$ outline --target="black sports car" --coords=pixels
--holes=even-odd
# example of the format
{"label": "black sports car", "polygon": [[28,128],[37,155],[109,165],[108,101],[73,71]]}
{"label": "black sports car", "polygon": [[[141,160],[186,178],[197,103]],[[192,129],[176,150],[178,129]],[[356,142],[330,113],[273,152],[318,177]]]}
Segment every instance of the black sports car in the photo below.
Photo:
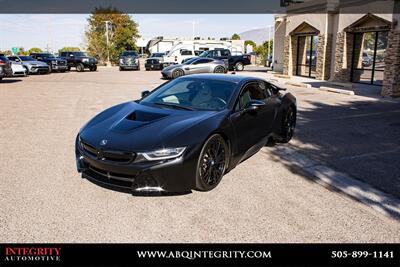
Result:
{"label": "black sports car", "polygon": [[225,173],[260,150],[270,138],[278,142],[287,142],[292,138],[296,122],[296,99],[291,93],[281,94],[282,89],[259,78],[222,74],[199,74],[186,76],[164,83],[151,92],[143,92],[140,100],[126,102],[110,108],[97,115],[81,129],[76,139],[76,158],[78,171],[82,173],[82,177],[106,187],[134,193],[148,191],[186,192],[192,190],[208,191],[216,187]]}

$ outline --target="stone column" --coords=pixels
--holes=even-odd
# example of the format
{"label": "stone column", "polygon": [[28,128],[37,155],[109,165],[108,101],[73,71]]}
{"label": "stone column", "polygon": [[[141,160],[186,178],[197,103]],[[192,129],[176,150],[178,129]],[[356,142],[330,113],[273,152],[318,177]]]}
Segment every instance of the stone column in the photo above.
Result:
{"label": "stone column", "polygon": [[400,97],[400,29],[394,29],[389,32],[388,39],[388,46],[386,51],[385,62],[385,68],[383,85],[381,94],[384,96]]}
{"label": "stone column", "polygon": [[351,67],[353,47],[354,34],[346,32],[338,32],[336,39],[336,47],[334,65],[334,73],[332,79],[333,81],[344,82],[350,82],[351,78]]}

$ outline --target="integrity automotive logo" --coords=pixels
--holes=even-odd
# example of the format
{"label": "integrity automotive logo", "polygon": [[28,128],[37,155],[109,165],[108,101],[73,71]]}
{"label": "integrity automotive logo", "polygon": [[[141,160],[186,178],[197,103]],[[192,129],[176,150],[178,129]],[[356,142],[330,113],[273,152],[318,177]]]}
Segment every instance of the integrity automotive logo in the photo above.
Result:
{"label": "integrity automotive logo", "polygon": [[61,261],[61,247],[5,247],[4,262],[44,262]]}

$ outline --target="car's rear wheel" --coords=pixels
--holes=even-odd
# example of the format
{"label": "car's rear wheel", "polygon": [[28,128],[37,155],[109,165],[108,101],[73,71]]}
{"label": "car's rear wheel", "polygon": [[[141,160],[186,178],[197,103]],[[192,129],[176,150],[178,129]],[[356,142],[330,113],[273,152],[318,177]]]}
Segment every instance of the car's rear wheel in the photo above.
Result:
{"label": "car's rear wheel", "polygon": [[237,62],[235,65],[235,70],[238,71],[243,71],[244,69],[244,64],[241,62]]}
{"label": "car's rear wheel", "polygon": [[296,113],[295,109],[291,106],[290,106],[287,111],[285,115],[283,120],[282,131],[282,135],[280,140],[279,141],[279,142],[284,143],[288,143],[292,138],[293,137],[296,124]]}
{"label": "car's rear wheel", "polygon": [[78,72],[83,72],[84,70],[84,65],[82,63],[78,63],[80,64],[77,64],[76,69]]}
{"label": "car's rear wheel", "polygon": [[225,68],[221,66],[218,66],[214,69],[214,73],[225,73]]}
{"label": "car's rear wheel", "polygon": [[207,139],[202,148],[198,161],[196,173],[196,190],[203,191],[210,191],[218,185],[222,178],[228,166],[229,156],[229,148],[226,142],[220,134],[214,134]]}
{"label": "car's rear wheel", "polygon": [[184,75],[184,71],[180,69],[176,69],[178,70],[174,70],[172,74],[172,78],[174,79],[180,77]]}
{"label": "car's rear wheel", "polygon": [[92,71],[92,72],[97,70],[97,66],[92,66],[91,68],[90,66],[90,71]]}

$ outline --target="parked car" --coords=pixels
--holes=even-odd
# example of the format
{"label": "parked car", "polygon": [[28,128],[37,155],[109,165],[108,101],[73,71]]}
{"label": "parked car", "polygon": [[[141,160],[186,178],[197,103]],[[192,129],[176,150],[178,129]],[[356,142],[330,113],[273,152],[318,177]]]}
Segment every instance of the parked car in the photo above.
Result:
{"label": "parked car", "polygon": [[136,70],[140,70],[139,56],[138,56],[137,52],[133,51],[125,51],[120,55],[119,60],[119,70],[121,71],[129,69]]}
{"label": "parked car", "polygon": [[370,67],[372,64],[372,60],[370,56],[365,52],[363,52],[362,55],[362,67]]}
{"label": "parked car", "polygon": [[21,62],[11,62],[12,74],[13,77],[20,76],[25,76],[27,75],[27,71],[24,67]]}
{"label": "parked car", "polygon": [[0,80],[1,80],[5,77],[11,76],[12,74],[12,69],[10,60],[6,57],[5,56],[4,54],[0,54]]}
{"label": "parked car", "polygon": [[163,53],[152,53],[149,58],[148,57],[145,61],[145,68],[147,71],[150,70],[160,70],[162,69],[162,65],[160,62],[165,54]]}
{"label": "parked car", "polygon": [[37,60],[29,56],[24,56],[20,55],[20,56],[13,55],[8,57],[11,61],[16,62],[22,63],[23,66],[26,70],[26,74],[46,74],[50,73],[50,67],[45,63]]}
{"label": "parked car", "polygon": [[93,57],[88,56],[85,52],[77,51],[64,51],[60,53],[60,57],[67,60],[68,70],[70,70],[73,66],[78,72],[82,72],[86,69],[88,69],[91,71],[96,71],[97,69],[97,59]]}
{"label": "parked car", "polygon": [[39,61],[45,62],[48,66],[49,64],[50,72],[55,71],[64,72],[68,70],[67,60],[56,56],[50,53],[31,53],[30,56],[35,59]]}
{"label": "parked car", "polygon": [[268,67],[272,67],[272,63],[273,59],[272,55],[267,55],[265,61],[265,66]]}
{"label": "parked car", "polygon": [[163,78],[168,79],[174,79],[178,77],[190,74],[207,73],[227,73],[227,67],[224,61],[215,59],[207,58],[196,57],[189,60],[182,64],[172,65],[163,69],[161,73],[162,73]]}
{"label": "parked car", "polygon": [[[185,76],[163,84],[151,92],[143,92],[141,100],[125,102],[110,108],[97,115],[80,130],[75,140],[75,149],[77,168],[84,178],[104,187],[132,193],[159,192],[186,192],[191,190],[208,191],[214,189],[219,183],[225,174],[256,153],[271,139],[284,143],[289,142],[293,136],[296,123],[296,98],[290,93],[281,93],[281,89],[260,78],[231,75],[200,74]],[[238,183],[246,182],[244,176]]]}
{"label": "parked car", "polygon": [[204,51],[200,56],[200,57],[204,57],[222,60],[226,61],[228,65],[230,70],[244,71],[245,65],[250,65],[251,63],[251,55],[246,54],[242,55],[232,56],[230,50],[226,49],[216,49],[214,50]]}

